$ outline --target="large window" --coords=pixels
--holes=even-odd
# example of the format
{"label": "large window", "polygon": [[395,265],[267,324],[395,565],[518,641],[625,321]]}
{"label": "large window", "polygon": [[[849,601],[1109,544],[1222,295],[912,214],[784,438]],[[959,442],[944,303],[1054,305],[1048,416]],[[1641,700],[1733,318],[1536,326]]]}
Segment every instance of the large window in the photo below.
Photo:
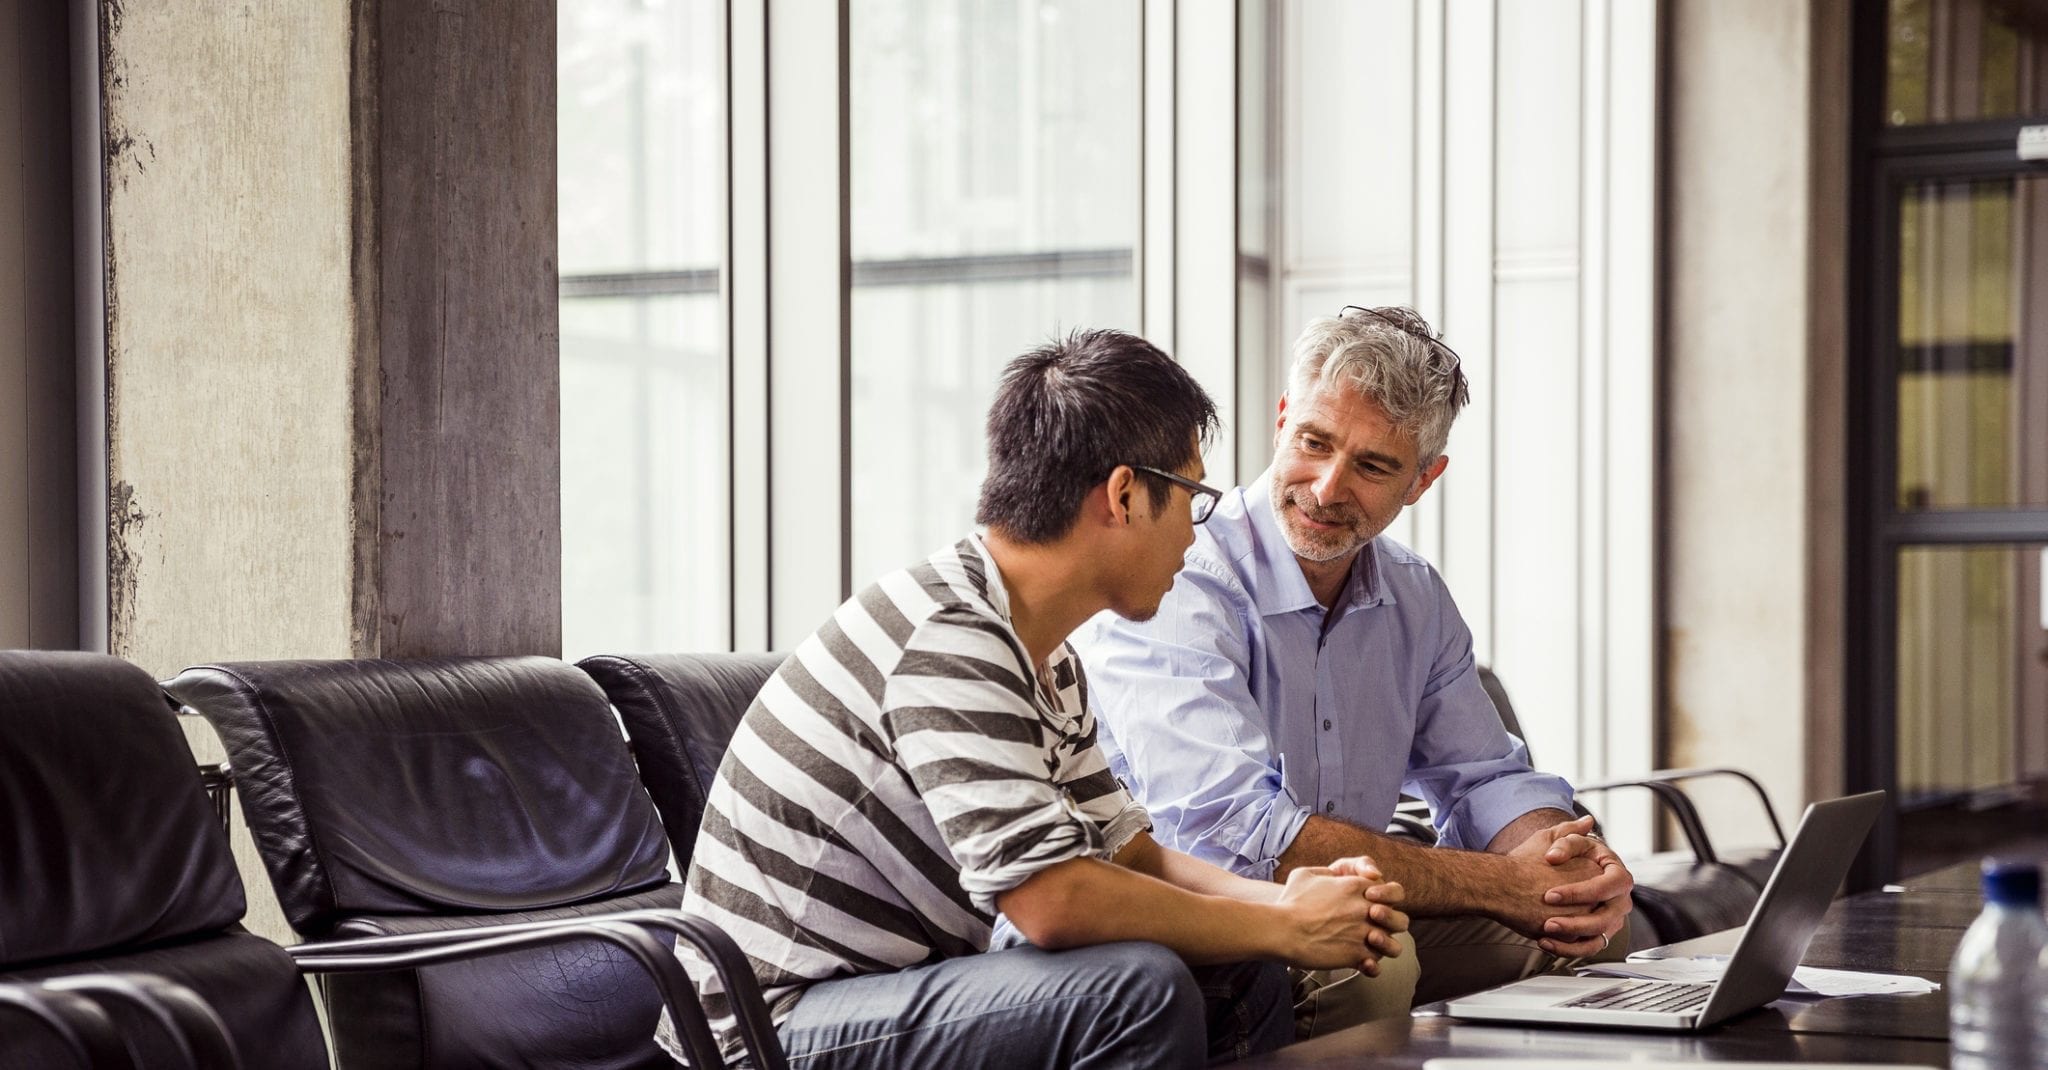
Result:
{"label": "large window", "polygon": [[559,156],[561,272],[564,649],[572,657],[603,650],[726,649],[731,644],[729,371],[720,275],[725,242],[723,9],[717,0],[579,0],[560,8]]}
{"label": "large window", "polygon": [[1140,213],[1140,5],[1096,0],[857,0],[850,23],[852,346],[851,393],[853,586],[913,559],[969,531],[985,462],[981,423],[999,371],[1008,359],[1057,333],[1083,327],[1138,328],[1134,256]]}

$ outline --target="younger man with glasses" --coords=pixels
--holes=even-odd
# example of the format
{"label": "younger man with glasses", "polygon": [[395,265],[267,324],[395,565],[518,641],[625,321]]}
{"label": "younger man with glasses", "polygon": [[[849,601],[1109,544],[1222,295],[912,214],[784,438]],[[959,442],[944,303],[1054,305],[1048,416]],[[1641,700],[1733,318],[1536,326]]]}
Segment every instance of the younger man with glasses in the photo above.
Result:
{"label": "younger man with glasses", "polygon": [[[846,603],[775,672],[741,722],[710,791],[682,908],[721,924],[748,953],[793,1064],[805,1066],[1190,1066],[1278,1046],[1292,1035],[1283,963],[1377,973],[1379,957],[1399,954],[1401,892],[1361,857],[1296,870],[1283,885],[1244,878],[1154,843],[1149,819],[1107,769],[1068,632],[1103,609],[1141,620],[1157,611],[1216,492],[1200,486],[1200,442],[1216,429],[1213,402],[1173,360],[1138,337],[1096,330],[1030,352],[1009,365],[988,418],[989,469],[978,508],[985,530],[877,582]],[[705,964],[681,949],[728,1054],[739,1047],[718,981]],[[1021,935],[996,935],[999,910]],[[678,1050],[666,1019],[659,1039]]]}
{"label": "younger man with glasses", "polygon": [[[1506,732],[1476,673],[1469,632],[1434,568],[1380,533],[1442,477],[1448,428],[1468,394],[1456,357],[1410,309],[1346,307],[1337,317],[1313,321],[1298,341],[1287,394],[1280,403],[1272,468],[1226,495],[1186,556],[1187,567],[1155,615],[1105,622],[1079,640],[1114,770],[1151,812],[1166,844],[1249,877],[1277,881],[1344,856],[1369,855],[1405,889],[1418,955],[1404,957],[1378,979],[1333,986],[1329,975],[1301,976],[1301,1030],[1313,1034],[1549,968],[1562,958],[1605,952],[1624,927],[1632,880],[1624,864],[1573,815],[1570,786],[1529,768],[1524,745]],[[1443,848],[1429,849],[1381,835],[1403,790],[1429,803]]]}

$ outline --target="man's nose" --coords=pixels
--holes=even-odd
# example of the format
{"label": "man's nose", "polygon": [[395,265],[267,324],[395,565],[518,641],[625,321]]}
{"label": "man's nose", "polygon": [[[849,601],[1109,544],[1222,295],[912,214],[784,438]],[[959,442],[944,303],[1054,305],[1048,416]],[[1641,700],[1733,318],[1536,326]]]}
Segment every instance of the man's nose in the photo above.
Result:
{"label": "man's nose", "polygon": [[1326,506],[1336,501],[1341,493],[1341,472],[1336,464],[1327,464],[1321,470],[1311,484],[1312,490],[1316,496],[1318,505]]}

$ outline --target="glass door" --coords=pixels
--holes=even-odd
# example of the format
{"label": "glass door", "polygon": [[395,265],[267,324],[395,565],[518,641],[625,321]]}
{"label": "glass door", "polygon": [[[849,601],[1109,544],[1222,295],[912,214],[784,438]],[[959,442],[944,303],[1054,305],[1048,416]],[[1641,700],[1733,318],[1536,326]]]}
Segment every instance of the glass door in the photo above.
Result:
{"label": "glass door", "polygon": [[1851,375],[1862,433],[1851,433],[1851,499],[1848,787],[1888,789],[1899,818],[1875,831],[1858,884],[1890,879],[1899,872],[1901,838],[1944,812],[1985,810],[2048,787],[2048,495],[2048,165],[2020,158],[2016,145],[2024,127],[2046,123],[2043,26],[2005,21],[2006,8],[1989,3],[1897,1],[1889,6],[1883,110],[1865,144],[1863,196],[1869,222],[1868,259],[1860,270]]}

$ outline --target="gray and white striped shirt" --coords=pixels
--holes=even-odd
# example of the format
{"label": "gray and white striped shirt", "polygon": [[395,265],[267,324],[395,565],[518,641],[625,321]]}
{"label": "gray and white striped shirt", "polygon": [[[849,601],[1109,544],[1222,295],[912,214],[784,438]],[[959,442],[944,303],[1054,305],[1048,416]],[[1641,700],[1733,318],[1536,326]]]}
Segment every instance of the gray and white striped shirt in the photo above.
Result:
{"label": "gray and white striped shirt", "polygon": [[[1078,658],[1063,645],[1039,677],[1013,627],[1002,579],[980,538],[971,536],[915,566],[887,575],[846,603],[776,671],[747,712],[720,766],[695,846],[682,908],[722,926],[747,953],[779,1025],[808,984],[984,952],[989,944],[997,896],[1051,865],[1082,855],[1108,859],[1150,822],[1114,777],[1099,747]],[[681,951],[727,1054],[739,1050],[734,1024],[716,974],[683,944]],[[683,1057],[666,1015],[658,1038],[672,1054]]]}

